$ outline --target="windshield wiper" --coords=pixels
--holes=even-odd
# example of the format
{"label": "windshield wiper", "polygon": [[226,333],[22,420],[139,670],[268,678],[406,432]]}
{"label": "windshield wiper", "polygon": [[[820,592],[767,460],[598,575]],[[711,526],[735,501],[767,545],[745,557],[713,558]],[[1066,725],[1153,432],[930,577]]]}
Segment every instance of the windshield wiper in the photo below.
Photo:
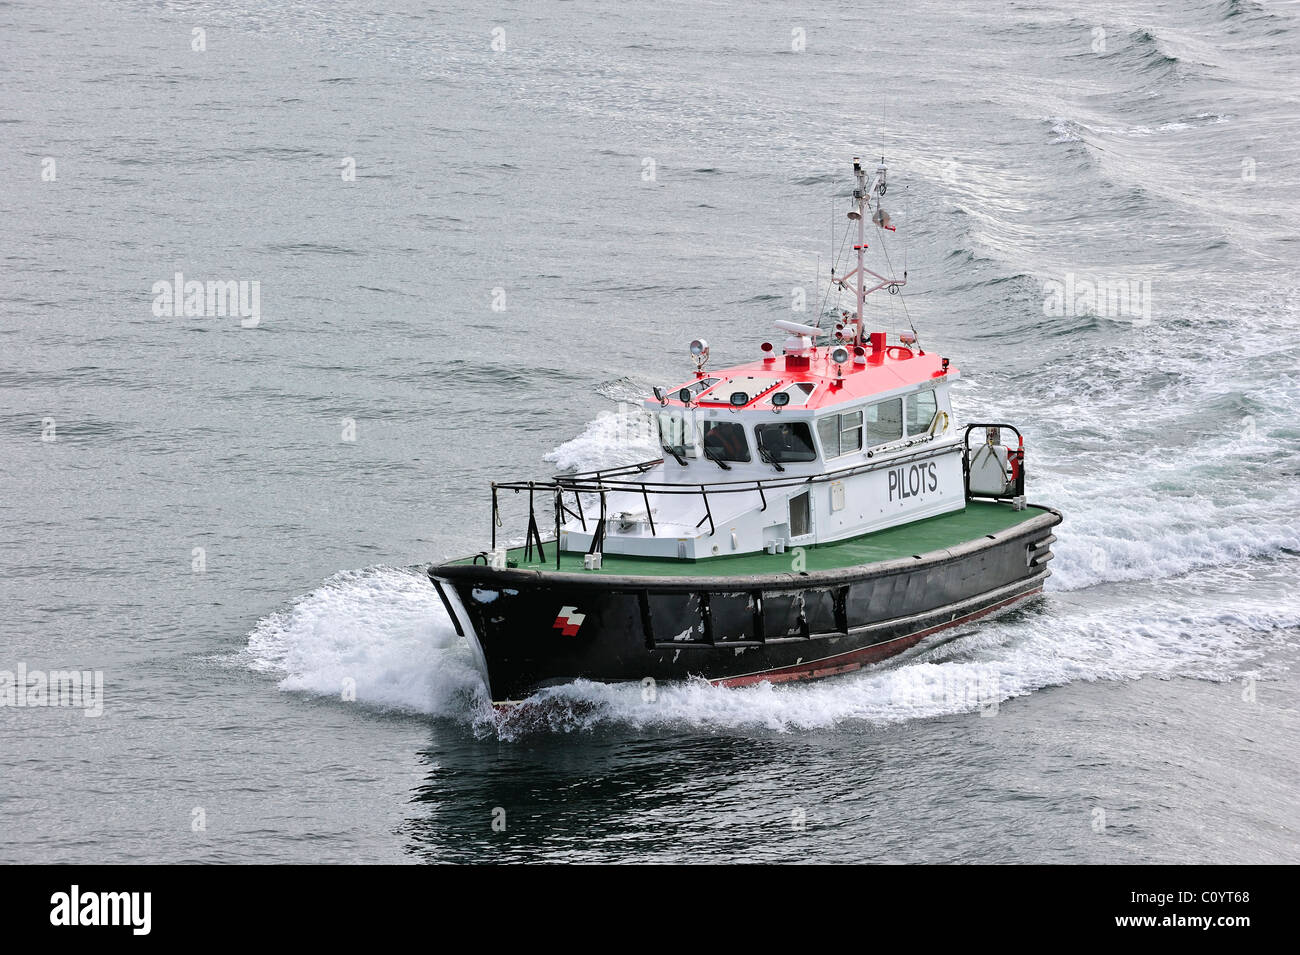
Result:
{"label": "windshield wiper", "polygon": [[776,461],[760,441],[758,448],[760,458],[763,462],[771,465],[779,472],[783,473],[785,469],[781,464]]}
{"label": "windshield wiper", "polygon": [[681,453],[675,446],[663,445],[662,449],[676,460],[679,465],[686,467],[687,463]]}
{"label": "windshield wiper", "polygon": [[724,470],[731,470],[731,467],[723,460],[719,457],[715,456],[716,452],[712,451],[707,445],[703,446],[703,450],[705,457],[717,464],[721,468]]}

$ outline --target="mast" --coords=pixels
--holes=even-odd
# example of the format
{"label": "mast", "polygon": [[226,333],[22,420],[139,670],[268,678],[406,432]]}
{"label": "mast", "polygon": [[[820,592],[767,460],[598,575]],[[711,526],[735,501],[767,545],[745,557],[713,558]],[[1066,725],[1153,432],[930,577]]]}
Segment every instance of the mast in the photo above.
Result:
{"label": "mast", "polygon": [[866,187],[865,174],[858,157],[854,157],[853,163],[856,186],[854,193],[854,208],[849,215],[850,220],[856,219],[858,230],[858,240],[854,247],[857,261],[856,304],[857,336],[854,343],[861,346],[864,326],[864,309],[865,295],[863,277],[865,266],[865,253],[867,246],[865,238],[865,229],[866,213],[869,206],[869,193]]}
{"label": "mast", "polygon": [[[862,345],[865,339],[864,305],[866,296],[882,288],[906,285],[906,271],[901,279],[887,278],[865,267],[865,253],[868,247],[865,234],[865,225],[869,213],[872,223],[891,232],[896,231],[890,222],[890,218],[880,205],[880,199],[887,191],[886,177],[887,172],[883,156],[869,184],[866,171],[857,156],[853,158],[853,167],[856,183],[853,195],[853,205],[847,215],[850,220],[857,222],[858,236],[854,249],[856,254],[856,267],[845,276],[836,279],[832,268],[832,281],[842,289],[853,291],[856,301],[856,330],[853,341],[855,345]],[[867,276],[877,280],[877,284],[867,287]]]}

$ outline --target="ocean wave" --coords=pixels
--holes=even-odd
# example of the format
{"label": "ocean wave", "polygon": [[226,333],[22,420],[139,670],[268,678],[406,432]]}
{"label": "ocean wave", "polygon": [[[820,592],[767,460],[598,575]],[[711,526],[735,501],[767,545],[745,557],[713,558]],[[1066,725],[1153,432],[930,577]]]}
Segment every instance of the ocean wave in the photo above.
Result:
{"label": "ocean wave", "polygon": [[485,689],[466,641],[456,636],[432,586],[422,569],[380,566],[338,573],[285,609],[261,618],[248,636],[247,646],[232,659],[254,671],[277,677],[279,689],[359,704],[381,710],[458,717],[486,703]]}
{"label": "ocean wave", "polygon": [[545,460],[562,472],[586,471],[611,468],[651,460],[662,456],[654,419],[643,407],[624,402],[615,410],[608,411],[588,423],[579,435],[563,443],[545,455]]}
{"label": "ocean wave", "polygon": [[[1049,598],[964,629],[948,642],[926,644],[884,666],[810,683],[721,688],[700,680],[660,684],[650,694],[642,684],[606,684],[583,680],[539,692],[520,705],[498,712],[491,707],[465,642],[456,636],[422,568],[377,567],[337,574],[288,608],[260,620],[234,662],[278,678],[278,688],[358,707],[451,720],[472,733],[513,740],[538,732],[701,729],[746,732],[756,729],[783,732],[830,728],[849,721],[884,725],[961,713],[995,713],[1018,697],[1069,682],[1180,676],[1223,682],[1251,674],[1267,680],[1273,672],[1266,645],[1289,645],[1300,625],[1300,604],[1294,597],[1261,603],[1250,579],[1219,576],[1167,588],[1145,583],[1114,588],[1107,601],[1087,603]],[[1188,610],[1183,591],[1215,587],[1220,598],[1215,609]]]}

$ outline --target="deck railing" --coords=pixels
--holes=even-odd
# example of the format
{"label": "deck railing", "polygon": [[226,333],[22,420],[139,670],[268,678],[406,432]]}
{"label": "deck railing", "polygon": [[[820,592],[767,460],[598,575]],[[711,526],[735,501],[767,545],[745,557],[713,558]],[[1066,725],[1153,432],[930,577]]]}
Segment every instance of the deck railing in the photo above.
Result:
{"label": "deck railing", "polygon": [[[801,476],[774,476],[771,480],[747,479],[690,484],[633,480],[632,476],[644,473],[664,463],[662,458],[614,468],[557,476],[548,481],[521,481],[491,482],[491,547],[495,552],[497,545],[497,528],[502,526],[499,492],[528,493],[529,515],[525,544],[525,560],[531,561],[534,546],[543,562],[546,558],[536,513],[536,495],[540,492],[552,496],[557,570],[560,566],[559,540],[564,517],[578,520],[585,533],[590,531],[582,499],[583,495],[598,496],[599,510],[588,554],[600,553],[604,540],[607,521],[607,496],[613,493],[631,493],[642,498],[651,535],[657,536],[650,495],[699,495],[705,512],[695,525],[697,529],[708,523],[711,537],[716,531],[709,496],[719,494],[758,493],[761,503],[760,512],[767,509],[767,492],[793,487],[817,485],[912,462],[921,458],[963,452],[962,445],[956,443],[936,448],[932,445],[904,454],[872,461],[880,452],[868,451],[866,462],[833,471]],[[572,508],[566,497],[573,494]]]}
{"label": "deck railing", "polygon": [[[963,452],[963,480],[967,499],[978,497],[1001,501],[1024,497],[1025,478],[1024,459],[1024,442],[1023,435],[1015,426],[1004,423],[971,423],[966,426],[961,447]],[[1008,448],[1009,460],[1014,462],[1013,468],[1014,478],[1010,488],[1011,494],[996,495],[972,494],[970,487],[970,473],[971,455],[970,436],[976,429],[993,429],[998,432],[1002,429],[1008,429],[1016,435],[1018,445],[1016,449]]]}

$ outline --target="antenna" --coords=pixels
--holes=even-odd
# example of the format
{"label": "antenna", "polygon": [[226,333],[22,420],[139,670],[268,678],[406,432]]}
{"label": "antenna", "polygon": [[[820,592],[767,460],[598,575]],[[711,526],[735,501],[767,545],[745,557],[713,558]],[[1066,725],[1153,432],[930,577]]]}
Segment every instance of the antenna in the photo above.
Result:
{"label": "antenna", "polygon": [[[834,281],[839,287],[854,292],[856,299],[856,331],[852,344],[861,345],[865,337],[864,305],[866,296],[888,286],[892,293],[906,283],[906,272],[901,279],[885,277],[865,267],[865,253],[868,247],[865,236],[865,226],[868,216],[875,225],[884,230],[895,231],[888,214],[881,206],[880,200],[887,192],[887,169],[883,156],[869,184],[859,157],[853,157],[853,167],[856,183],[853,195],[853,205],[847,215],[851,223],[856,222],[858,229],[858,240],[854,247],[857,263],[853,270]],[[868,289],[866,282],[868,275],[878,282]]]}

